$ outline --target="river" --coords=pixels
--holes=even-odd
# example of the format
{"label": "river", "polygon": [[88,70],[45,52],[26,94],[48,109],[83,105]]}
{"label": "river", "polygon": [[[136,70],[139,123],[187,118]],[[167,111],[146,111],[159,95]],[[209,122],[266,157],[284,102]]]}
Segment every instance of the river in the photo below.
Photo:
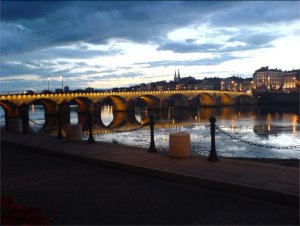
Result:
{"label": "river", "polygon": [[[273,158],[286,159],[294,158],[300,160],[300,147],[294,148],[290,146],[300,145],[300,130],[299,113],[297,110],[281,109],[260,109],[256,107],[251,107],[238,109],[234,107],[224,107],[220,108],[177,109],[171,108],[165,112],[150,112],[143,108],[136,108],[135,117],[136,122],[142,122],[147,119],[150,113],[155,114],[155,119],[159,128],[155,128],[155,143],[158,151],[166,152],[168,148],[169,134],[180,131],[185,131],[190,133],[193,155],[209,155],[210,143],[209,116],[214,115],[218,121],[216,123],[226,134],[216,131],[216,147],[218,155],[225,157]],[[150,130],[146,127],[131,132],[131,128],[127,128],[128,132],[106,132],[94,136],[95,140],[109,142],[117,142],[123,144],[148,148],[150,141]],[[44,116],[44,110],[42,106],[31,105],[29,113],[31,128],[35,131],[41,129],[45,121]],[[101,119],[104,125],[108,126],[116,116],[113,113],[111,106],[103,106],[101,110]],[[77,106],[71,106],[71,123],[74,124],[78,123]],[[0,125],[4,127],[4,113],[2,108],[0,108]],[[127,122],[114,130],[116,131],[126,130]],[[287,147],[278,149],[273,147]],[[134,128],[139,128],[142,126],[137,126]]]}

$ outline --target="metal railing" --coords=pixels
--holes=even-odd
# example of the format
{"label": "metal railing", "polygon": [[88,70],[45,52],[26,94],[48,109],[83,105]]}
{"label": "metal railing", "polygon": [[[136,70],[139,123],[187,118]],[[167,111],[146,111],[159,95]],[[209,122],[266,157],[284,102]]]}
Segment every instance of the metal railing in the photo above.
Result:
{"label": "metal railing", "polygon": [[[271,145],[267,144],[263,144],[247,140],[238,135],[236,135],[226,131],[226,129],[233,129],[219,126],[215,124],[217,119],[213,116],[209,117],[210,125],[206,125],[205,128],[210,128],[210,135],[204,133],[203,137],[211,136],[211,145],[208,160],[215,161],[219,160],[216,150],[216,142],[215,137],[216,131],[228,137],[233,140],[250,145],[262,148],[277,149],[296,149],[300,148],[300,144],[285,146]],[[149,123],[140,126],[136,128],[132,128],[127,130],[121,129],[117,129],[106,127],[102,127],[101,130],[108,131],[114,133],[131,132],[146,128],[150,128],[150,145],[148,151],[151,152],[158,152],[155,146],[154,137],[154,133],[155,125],[154,116],[152,113],[149,117],[150,119]],[[99,135],[100,133],[95,130],[93,132],[93,121],[92,112],[88,116],[88,131],[83,131],[83,135],[86,139],[88,136],[88,143],[94,143],[93,135]],[[57,111],[57,139],[61,139],[63,138],[62,134],[61,115],[60,111]],[[28,118],[28,115],[24,114],[23,115],[22,121],[29,121],[34,124],[42,127],[45,123],[39,123],[33,120]],[[193,128],[196,125],[192,125]],[[2,117],[6,115],[2,115]]]}
{"label": "metal railing", "polygon": [[35,121],[31,119],[29,119],[30,122],[34,124],[39,126],[43,126],[45,124],[43,123],[38,123]]}

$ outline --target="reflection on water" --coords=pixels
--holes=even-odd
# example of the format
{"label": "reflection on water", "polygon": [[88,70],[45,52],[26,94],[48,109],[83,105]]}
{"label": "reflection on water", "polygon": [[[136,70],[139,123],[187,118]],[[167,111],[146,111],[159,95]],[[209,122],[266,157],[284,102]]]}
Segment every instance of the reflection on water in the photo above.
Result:
{"label": "reflection on water", "polygon": [[148,116],[148,111],[146,107],[138,107],[140,108],[135,108],[135,118],[137,122],[141,124],[145,124],[149,119]]}
{"label": "reflection on water", "polygon": [[[101,107],[101,120],[104,125],[119,131],[123,130],[130,131],[140,127],[148,122],[150,113],[155,114],[155,141],[156,145],[159,150],[167,150],[170,133],[181,131],[185,131],[190,132],[193,151],[194,154],[208,155],[210,148],[210,131],[207,125],[209,125],[209,116],[214,115],[217,119],[216,124],[220,126],[225,131],[239,138],[255,143],[273,146],[289,146],[300,145],[300,130],[299,115],[297,111],[291,111],[288,109],[278,111],[274,110],[261,109],[254,107],[249,107],[237,108],[233,107],[211,108],[183,109],[170,108],[165,111],[152,111],[148,110],[144,107],[136,108],[134,114],[128,114],[124,112],[113,112],[112,106],[107,105]],[[233,140],[223,134],[216,132],[216,145],[218,154],[222,156],[247,157],[300,158],[300,148],[294,149],[276,149],[264,148],[253,146]],[[100,126],[100,134],[94,137],[96,140],[109,142],[116,141],[120,143],[148,148],[150,141],[150,133],[148,125],[147,127],[132,132],[114,133],[107,130],[105,132]],[[40,124],[44,124],[44,110],[42,106],[36,105],[30,108],[30,119]],[[78,123],[77,106],[75,105],[70,107],[71,123]],[[0,117],[1,126],[4,126],[4,117]],[[0,108],[0,116],[4,114],[3,108]],[[30,126],[39,128],[33,122]]]}
{"label": "reflection on water", "polygon": [[[270,112],[262,111],[256,107],[244,108],[224,107],[222,108],[175,109],[170,107],[167,111],[151,111],[144,108],[136,108],[135,113],[135,121],[124,123],[119,126],[115,123],[110,124],[116,128],[127,130],[138,128],[137,123],[144,124],[149,120],[148,116],[152,113],[155,114],[155,141],[156,145],[159,150],[167,150],[170,133],[181,131],[186,131],[190,133],[194,154],[200,154],[207,155],[210,148],[210,132],[208,127],[209,123],[209,116],[214,115],[217,119],[216,124],[220,126],[226,131],[239,138],[255,143],[272,146],[289,146],[300,145],[300,134],[299,115],[295,112],[278,112],[274,111]],[[294,149],[276,149],[264,148],[253,146],[233,140],[223,134],[217,132],[216,137],[217,152],[222,156],[247,157],[299,158],[300,160],[300,148]],[[149,148],[150,134],[148,127],[144,129],[130,132],[118,133],[105,133],[95,136],[96,140],[112,142],[117,141],[125,144],[139,146]],[[131,118],[122,112],[123,116],[118,115],[122,113],[116,113],[106,111],[110,118],[119,117],[124,117]]]}
{"label": "reflection on water", "polygon": [[37,105],[31,104],[28,109],[29,113],[29,125],[32,130],[36,132],[37,131],[41,129],[44,126],[45,122],[45,114],[44,107],[41,105]]}
{"label": "reflection on water", "polygon": [[102,123],[106,126],[110,125],[114,119],[113,110],[113,106],[109,105],[105,105],[101,107],[101,117]]}
{"label": "reflection on water", "polygon": [[78,105],[70,105],[70,123],[73,124],[77,124],[78,122],[78,112],[77,114],[78,109]]}

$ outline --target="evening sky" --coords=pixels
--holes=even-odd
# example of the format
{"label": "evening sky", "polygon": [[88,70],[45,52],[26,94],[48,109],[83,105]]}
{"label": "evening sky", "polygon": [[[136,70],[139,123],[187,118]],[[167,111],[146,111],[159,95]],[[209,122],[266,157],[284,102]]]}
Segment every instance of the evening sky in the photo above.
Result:
{"label": "evening sky", "polygon": [[251,77],[254,71],[263,66],[285,70],[299,69],[300,27],[300,1],[294,1],[181,1],[134,1],[130,2],[112,1],[1,1],[1,90],[40,90],[47,89],[48,78],[50,78],[50,89],[60,88],[60,76],[64,77],[64,84],[73,89],[90,87],[103,89],[164,80],[172,80],[176,69],[180,69],[181,77],[190,76],[200,79],[207,77],[228,77],[234,75],[245,77]]}

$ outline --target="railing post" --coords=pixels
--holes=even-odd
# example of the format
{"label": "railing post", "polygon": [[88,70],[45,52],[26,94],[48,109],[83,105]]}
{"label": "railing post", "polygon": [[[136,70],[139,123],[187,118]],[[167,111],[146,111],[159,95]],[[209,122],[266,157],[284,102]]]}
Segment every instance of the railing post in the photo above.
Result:
{"label": "railing post", "polygon": [[4,109],[5,115],[4,114],[5,120],[5,130],[8,131],[9,130],[8,121],[8,110],[6,109]]}
{"label": "railing post", "polygon": [[57,112],[57,117],[58,129],[58,133],[56,138],[59,139],[63,139],[61,125],[61,113],[59,109]]}
{"label": "railing post", "polygon": [[149,150],[148,148],[148,152],[157,152],[157,150],[155,146],[154,137],[154,115],[152,114],[150,114],[150,124],[149,122],[150,128],[151,140]]}
{"label": "railing post", "polygon": [[27,115],[28,111],[27,109],[23,109],[22,114],[22,123],[23,131],[22,131],[25,135],[28,131],[27,130],[27,124],[28,116],[27,118],[28,114]]}
{"label": "railing post", "polygon": [[215,140],[215,126],[216,118],[213,116],[212,115],[209,119],[210,123],[211,123],[210,128],[211,126],[211,148],[210,153],[208,159],[210,161],[218,161],[219,159],[216,153]]}
{"label": "railing post", "polygon": [[87,143],[94,143],[95,141],[93,137],[93,120],[92,113],[90,110],[88,113],[88,121],[89,133],[89,137],[87,141]]}

